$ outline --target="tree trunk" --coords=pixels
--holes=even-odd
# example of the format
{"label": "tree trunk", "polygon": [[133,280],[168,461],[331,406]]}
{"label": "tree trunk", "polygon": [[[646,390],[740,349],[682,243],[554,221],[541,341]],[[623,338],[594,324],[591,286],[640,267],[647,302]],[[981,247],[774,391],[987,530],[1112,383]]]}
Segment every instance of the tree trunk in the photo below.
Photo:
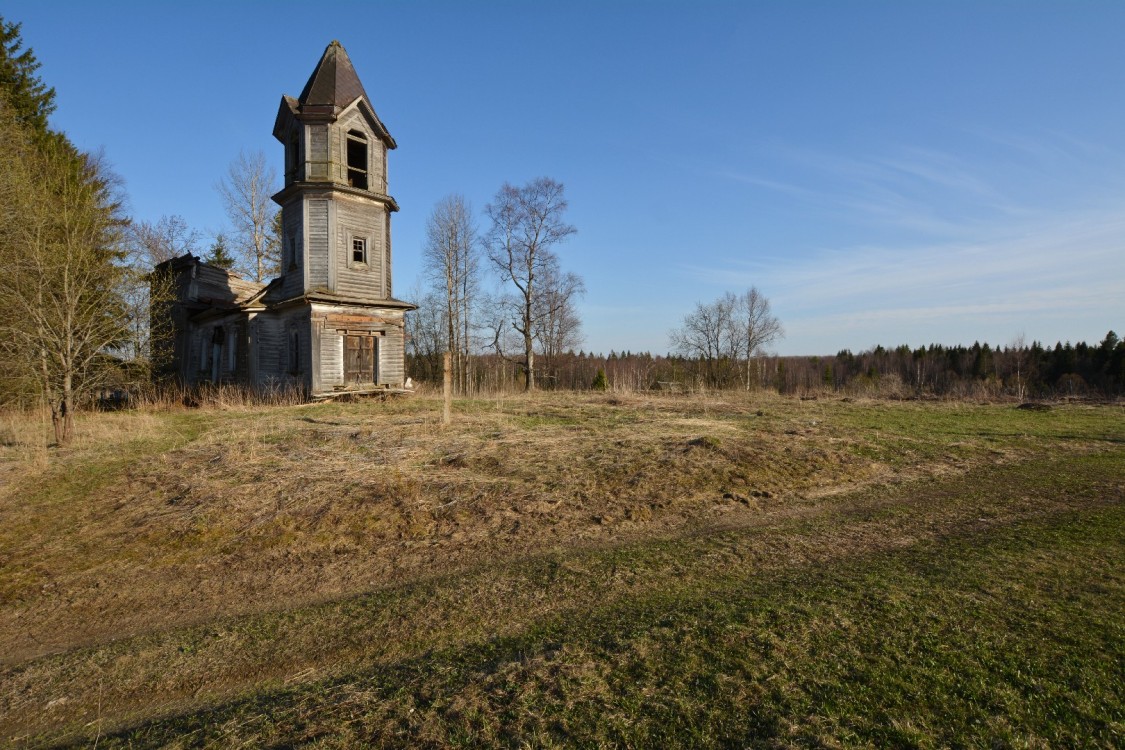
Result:
{"label": "tree trunk", "polygon": [[443,356],[443,406],[442,421],[443,425],[449,425],[451,421],[452,385],[451,360],[451,354],[448,349]]}
{"label": "tree trunk", "polygon": [[530,337],[527,337],[526,346],[525,388],[525,391],[532,391],[535,389],[534,366],[534,352],[533,347],[530,341]]}
{"label": "tree trunk", "polygon": [[69,372],[64,377],[61,411],[62,413],[62,439],[58,441],[60,446],[68,444],[73,437],[74,414],[72,378]]}
{"label": "tree trunk", "polygon": [[57,405],[52,402],[51,407],[51,412],[52,424],[56,446],[63,446],[63,441],[64,430],[60,411],[61,405]]}
{"label": "tree trunk", "polygon": [[525,391],[529,392],[535,390],[534,361],[534,343],[532,330],[534,289],[532,279],[529,277],[524,296],[523,325],[522,333],[524,338],[525,358]]}
{"label": "tree trunk", "polygon": [[52,422],[56,445],[60,447],[67,445],[73,437],[73,407],[71,394],[67,390],[58,403],[51,406]]}

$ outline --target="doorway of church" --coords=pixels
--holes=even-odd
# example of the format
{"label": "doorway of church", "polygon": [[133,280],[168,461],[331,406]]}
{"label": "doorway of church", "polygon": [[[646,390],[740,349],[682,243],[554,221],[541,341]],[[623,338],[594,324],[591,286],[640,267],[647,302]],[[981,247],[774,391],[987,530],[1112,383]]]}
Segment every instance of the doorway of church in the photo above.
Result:
{"label": "doorway of church", "polygon": [[371,385],[378,382],[377,364],[378,360],[378,347],[377,338],[373,336],[347,335],[345,339],[345,379],[348,384]]}

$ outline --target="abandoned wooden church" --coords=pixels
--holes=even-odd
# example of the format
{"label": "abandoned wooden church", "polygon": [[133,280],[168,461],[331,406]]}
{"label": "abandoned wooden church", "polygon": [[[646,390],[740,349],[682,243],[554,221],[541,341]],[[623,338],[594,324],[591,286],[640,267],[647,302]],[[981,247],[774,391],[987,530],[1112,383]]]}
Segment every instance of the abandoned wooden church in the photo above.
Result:
{"label": "abandoned wooden church", "polygon": [[153,275],[153,299],[167,299],[165,304],[154,303],[152,337],[157,370],[189,386],[204,383],[236,383],[261,389],[298,388],[313,396],[352,390],[376,390],[404,384],[404,313],[415,306],[392,297],[390,218],[399,208],[387,190],[387,151],[397,145],[377,115],[343,47],[335,40],[327,48],[298,98],[283,95],[273,132],[285,150],[284,188],[272,197],[281,207],[282,246],[280,275],[265,285],[249,281],[188,254],[162,263]]}

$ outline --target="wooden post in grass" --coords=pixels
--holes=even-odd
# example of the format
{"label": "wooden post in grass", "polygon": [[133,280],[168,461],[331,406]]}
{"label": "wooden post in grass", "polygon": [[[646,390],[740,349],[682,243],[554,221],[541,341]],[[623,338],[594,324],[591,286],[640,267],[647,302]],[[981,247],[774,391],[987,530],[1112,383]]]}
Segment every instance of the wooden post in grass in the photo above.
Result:
{"label": "wooden post in grass", "polygon": [[451,360],[451,354],[448,350],[443,353],[443,402],[442,425],[449,425],[451,421],[452,385]]}

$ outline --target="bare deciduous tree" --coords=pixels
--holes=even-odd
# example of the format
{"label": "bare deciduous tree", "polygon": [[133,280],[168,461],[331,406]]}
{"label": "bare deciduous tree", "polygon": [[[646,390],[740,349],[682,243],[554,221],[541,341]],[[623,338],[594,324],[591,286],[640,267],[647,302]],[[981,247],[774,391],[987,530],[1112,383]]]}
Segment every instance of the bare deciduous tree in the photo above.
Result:
{"label": "bare deciduous tree", "polygon": [[61,138],[36,145],[30,135],[10,122],[1,123],[6,150],[4,170],[0,170],[0,242],[5,248],[4,268],[0,276],[0,337],[5,361],[37,380],[41,392],[50,409],[57,444],[66,444],[73,436],[73,416],[80,394],[98,384],[98,376],[108,371],[107,352],[120,346],[128,333],[127,315],[121,292],[124,271],[120,246],[125,223],[116,194],[116,181],[97,157],[81,154]]}
{"label": "bare deciduous tree", "polygon": [[[563,220],[567,205],[562,184],[549,178],[540,178],[519,188],[505,183],[485,211],[492,223],[487,239],[488,257],[503,281],[512,285],[516,291],[508,300],[506,323],[520,335],[523,352],[522,360],[517,360],[523,372],[525,390],[533,390],[535,386],[535,336],[539,312],[540,279],[557,260],[554,248],[577,230]],[[501,347],[504,331],[496,327],[494,341],[496,351],[504,357]]]}
{"label": "bare deciduous tree", "polygon": [[479,240],[470,205],[461,195],[450,195],[441,200],[435,207],[428,221],[426,242],[423,253],[424,264],[435,290],[444,299],[443,310],[446,349],[451,353],[452,372],[454,385],[462,394],[467,391],[470,379],[472,312],[479,285]]}
{"label": "bare deciduous tree", "polygon": [[1009,367],[1014,373],[1016,384],[1017,398],[1022,402],[1025,396],[1028,373],[1029,352],[1026,342],[1025,334],[1021,332],[1009,344],[1007,355]]}
{"label": "bare deciduous tree", "polygon": [[280,262],[280,246],[276,238],[275,223],[276,208],[271,199],[277,180],[276,170],[268,162],[264,153],[259,151],[249,154],[240,151],[239,157],[230,163],[227,176],[215,184],[232,225],[231,236],[243,270],[260,283],[278,273]]}
{"label": "bare deciduous tree", "polygon": [[752,379],[751,361],[764,348],[784,335],[783,327],[778,319],[772,315],[770,301],[753,286],[750,289],[735,298],[731,314],[732,333],[730,337],[738,342],[736,360],[739,353],[745,357],[745,387],[749,390]]}
{"label": "bare deciduous tree", "polygon": [[176,215],[164,215],[157,222],[135,221],[130,225],[126,238],[128,259],[126,276],[124,280],[124,298],[129,311],[130,327],[130,338],[124,354],[139,364],[151,365],[151,311],[154,303],[153,292],[162,297],[163,291],[170,295],[171,291],[151,277],[152,270],[160,263],[185,254],[197,252],[200,233],[189,226],[183,217]]}
{"label": "bare deciduous tree", "polygon": [[562,273],[555,262],[547,266],[541,278],[534,325],[535,335],[544,358],[545,369],[550,369],[557,355],[580,346],[582,342],[581,321],[575,306],[577,299],[586,293],[582,278],[572,272]]}
{"label": "bare deciduous tree", "polygon": [[189,226],[183,217],[176,215],[164,215],[157,222],[135,221],[131,224],[129,234],[129,249],[132,265],[150,270],[160,263],[190,252],[195,253],[201,236],[199,232]]}
{"label": "bare deciduous tree", "polygon": [[413,377],[432,382],[440,377],[440,365],[442,353],[445,349],[445,323],[442,311],[442,298],[432,290],[424,292],[416,288],[409,297],[418,303],[418,308],[407,313],[405,319],[405,335],[407,349],[412,358]]}
{"label": "bare deciduous tree", "polygon": [[732,348],[729,336],[731,329],[732,300],[733,296],[729,294],[710,304],[697,303],[695,310],[686,315],[681,326],[671,331],[669,335],[671,348],[676,352],[686,357],[700,360],[704,364],[706,380],[712,385],[718,384],[719,378],[718,367],[722,358],[729,355]]}
{"label": "bare deciduous tree", "polygon": [[728,292],[710,304],[698,303],[695,310],[686,316],[681,327],[670,332],[671,349],[687,357],[698,359],[704,363],[706,377],[711,385],[719,385],[723,379],[722,370],[744,363],[744,383],[748,389],[751,382],[751,361],[766,346],[783,335],[783,329],[779,320],[771,314],[769,301],[754,286],[739,296]]}

